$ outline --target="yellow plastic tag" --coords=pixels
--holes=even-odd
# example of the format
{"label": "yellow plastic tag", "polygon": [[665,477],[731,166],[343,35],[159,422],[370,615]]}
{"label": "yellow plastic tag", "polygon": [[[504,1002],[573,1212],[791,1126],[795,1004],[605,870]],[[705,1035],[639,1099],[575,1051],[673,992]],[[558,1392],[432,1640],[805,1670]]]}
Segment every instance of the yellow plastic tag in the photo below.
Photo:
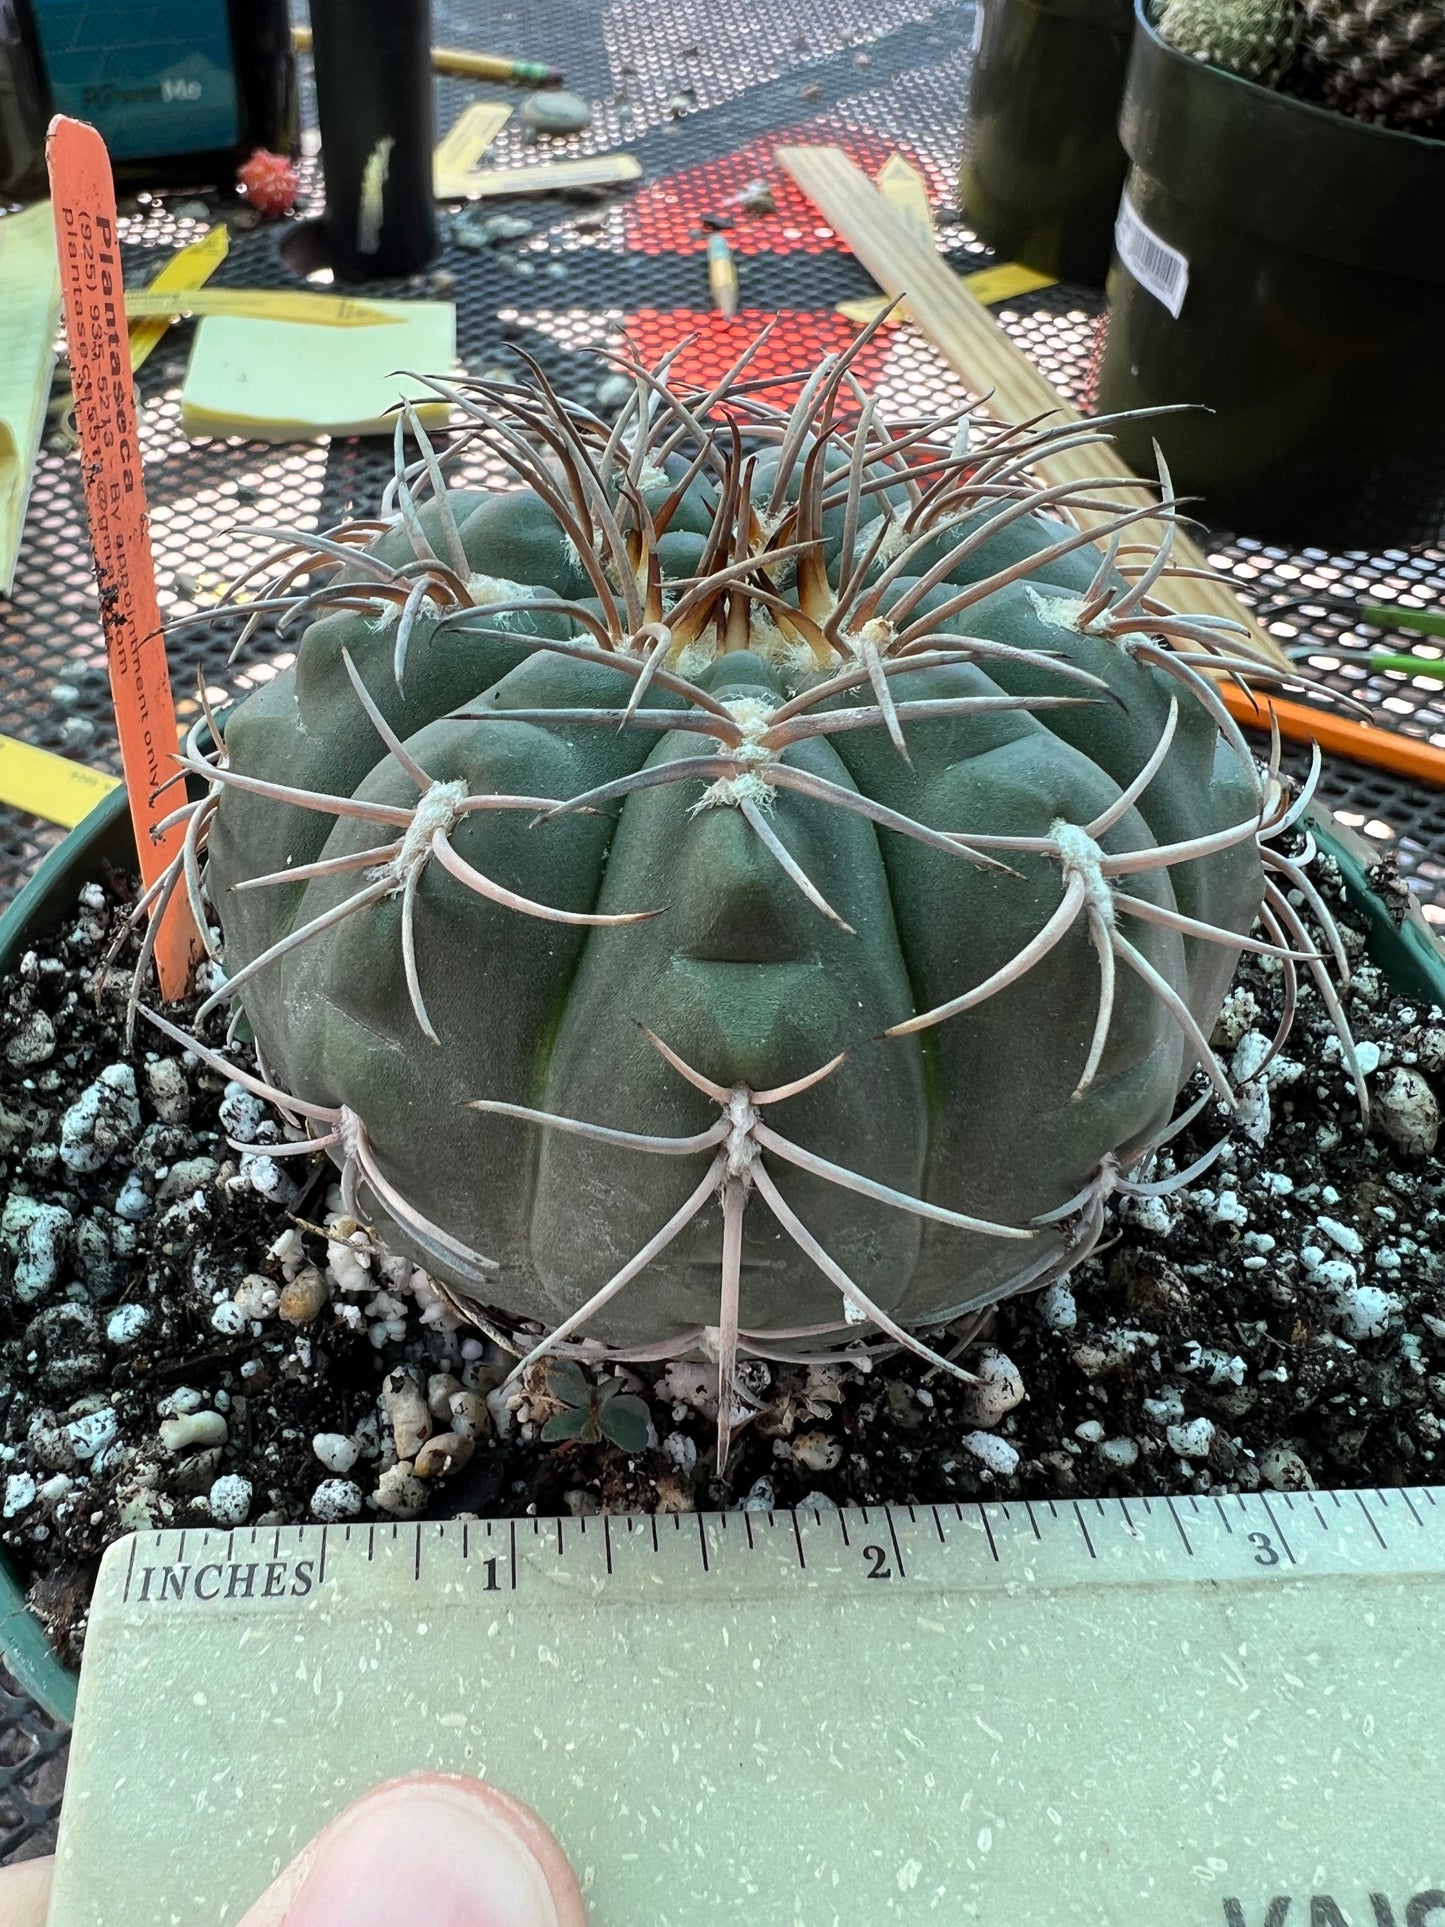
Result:
{"label": "yellow plastic tag", "polygon": [[171,317],[181,314],[201,316],[222,315],[286,321],[343,328],[393,324],[397,317],[374,304],[357,299],[296,290],[212,288],[179,289],[171,293],[153,288],[127,291],[125,298],[127,319]]}
{"label": "yellow plastic tag", "polygon": [[119,778],[0,734],[0,803],[68,829],[73,828],[107,795],[119,785]]}
{"label": "yellow plastic tag", "polygon": [[469,192],[465,177],[473,170],[511,117],[511,109],[500,102],[476,101],[466,108],[437,146],[434,153],[434,189],[437,199],[466,199]]}
{"label": "yellow plastic tag", "polygon": [[[200,239],[182,248],[163,265],[148,285],[147,292],[194,290],[204,284],[225,259],[229,248],[228,230],[219,224]],[[175,315],[140,320],[129,330],[132,371],[137,370],[164,337]]]}

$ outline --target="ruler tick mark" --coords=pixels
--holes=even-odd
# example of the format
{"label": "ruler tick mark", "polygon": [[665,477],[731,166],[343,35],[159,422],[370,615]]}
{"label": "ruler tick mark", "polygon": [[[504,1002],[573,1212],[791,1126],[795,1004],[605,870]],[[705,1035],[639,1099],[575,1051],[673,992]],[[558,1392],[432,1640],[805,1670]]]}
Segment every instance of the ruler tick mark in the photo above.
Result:
{"label": "ruler tick mark", "polygon": [[1410,1497],[1408,1491],[1402,1488],[1400,1494],[1402,1499],[1414,1518],[1417,1525],[1423,1529],[1423,1520]]}
{"label": "ruler tick mark", "polygon": [[1166,1502],[1182,1543],[1188,1555],[1193,1557],[1193,1548],[1188,1538],[1172,1497],[1170,1497]]}
{"label": "ruler tick mark", "polygon": [[613,1561],[608,1517],[604,1514],[603,1519],[603,1531],[606,1569],[609,1576],[613,1574]]}
{"label": "ruler tick mark", "polygon": [[1271,1524],[1289,1563],[1294,1566],[1297,1562],[1292,1549],[1270,1506],[1269,1498],[1261,1492],[1260,1502]]}
{"label": "ruler tick mark", "polygon": [[938,1538],[942,1545],[947,1543],[937,1505],[930,1507]]}
{"label": "ruler tick mark", "polygon": [[518,1579],[518,1565],[516,1523],[514,1519],[509,1524],[509,1569],[510,1587],[513,1592],[517,1591]]}
{"label": "ruler tick mark", "polygon": [[1232,1536],[1233,1529],[1222,1501],[1216,1495],[1214,1502],[1226,1534]]}
{"label": "ruler tick mark", "polygon": [[1355,1495],[1357,1502],[1382,1550],[1387,1549],[1387,1543],[1376,1522],[1363,1493],[1356,1491]]}
{"label": "ruler tick mark", "polygon": [[660,1545],[657,1528],[656,1515],[649,1515],[649,1521],[651,1532],[652,1549],[655,1554],[660,1550]]}
{"label": "ruler tick mark", "polygon": [[1073,1510],[1091,1560],[1097,1559],[1097,1555],[1081,1508],[1076,1500],[1073,1504]]}
{"label": "ruler tick mark", "polygon": [[980,1505],[978,1509],[980,1520],[983,1526],[988,1543],[991,1556],[994,1563],[1000,1563],[1000,1557],[985,1505]]}
{"label": "ruler tick mark", "polygon": [[885,1511],[889,1533],[897,1563],[897,1570],[900,1580],[906,1577],[906,1570],[895,1528],[892,1508],[888,1507]]}
{"label": "ruler tick mark", "polygon": [[132,1579],[134,1570],[138,1541],[138,1537],[132,1539],[127,1567],[126,1577],[123,1592],[123,1601],[128,1602],[130,1597]]}
{"label": "ruler tick mark", "polygon": [[1025,1500],[1025,1508],[1035,1540],[1040,1542],[1042,1536],[1030,1502]]}
{"label": "ruler tick mark", "polygon": [[851,1543],[844,1513],[840,1510],[837,1516],[842,1542],[845,1549],[849,1548]]}
{"label": "ruler tick mark", "polygon": [[413,1583],[419,1583],[421,1575],[422,1555],[422,1529],[419,1524],[416,1530],[413,1569]]}
{"label": "ruler tick mark", "polygon": [[707,1546],[706,1529],[702,1514],[696,1514],[702,1569],[705,1574],[711,1571]]}
{"label": "ruler tick mark", "polygon": [[748,1545],[750,1550],[755,1549],[755,1544],[750,1513],[744,1511],[743,1518]]}
{"label": "ruler tick mark", "polygon": [[791,1513],[791,1520],[796,1548],[799,1570],[806,1570],[806,1561],[797,1512],[794,1509]]}

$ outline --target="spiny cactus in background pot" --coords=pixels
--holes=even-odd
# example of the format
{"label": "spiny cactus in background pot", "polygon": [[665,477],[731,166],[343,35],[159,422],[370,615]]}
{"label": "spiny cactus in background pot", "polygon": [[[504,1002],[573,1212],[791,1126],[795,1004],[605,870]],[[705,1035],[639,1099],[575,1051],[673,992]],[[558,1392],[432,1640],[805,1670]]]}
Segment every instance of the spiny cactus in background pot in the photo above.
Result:
{"label": "spiny cactus in background pot", "polygon": [[1155,593],[1168,561],[1173,504],[1112,512],[1109,478],[1041,490],[1028,477],[1041,455],[1105,438],[1093,423],[989,429],[969,444],[967,416],[888,424],[839,356],[813,372],[790,414],[775,410],[744,358],[706,393],[636,366],[634,396],[611,425],[538,387],[435,383],[466,422],[447,457],[480,443],[504,456],[522,487],[492,494],[450,488],[419,427],[377,516],[315,537],[294,533],[252,615],[303,624],[294,665],[237,705],[217,746],[188,760],[208,785],[167,888],[206,886],[224,932],[224,976],[201,1015],[236,1000],[254,1030],[263,1076],[226,1069],[275,1099],[340,1166],[344,1206],[421,1260],[479,1327],[521,1357],[660,1359],[704,1353],[730,1383],[738,1358],[933,1350],[917,1334],[1068,1271],[1098,1240],[1110,1194],[1171,1187],[1146,1171],[1195,1066],[1234,1103],[1207,1039],[1242,947],[1307,966],[1339,1008],[1297,905],[1323,906],[1279,841],[1305,805],[1275,768],[1257,769],[1206,671],[1240,656],[1227,629],[1169,614]]}
{"label": "spiny cactus in background pot", "polygon": [[1173,46],[1211,65],[1268,85],[1280,75],[1293,57],[1299,30],[1299,10],[1295,0],[1164,0],[1157,19],[1159,34]]}
{"label": "spiny cactus in background pot", "polygon": [[1427,136],[1445,134],[1445,7],[1436,0],[1159,0],[1152,14],[1160,36],[1177,49],[1211,65],[1301,97],[1357,119]]}

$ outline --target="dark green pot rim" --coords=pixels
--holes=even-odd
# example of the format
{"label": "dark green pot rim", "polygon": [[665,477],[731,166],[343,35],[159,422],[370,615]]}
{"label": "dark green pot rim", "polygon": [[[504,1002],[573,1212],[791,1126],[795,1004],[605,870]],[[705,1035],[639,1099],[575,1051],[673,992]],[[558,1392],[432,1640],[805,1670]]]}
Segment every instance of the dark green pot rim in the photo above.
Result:
{"label": "dark green pot rim", "polygon": [[1134,166],[1187,206],[1212,213],[1222,231],[1241,230],[1308,257],[1407,281],[1445,282],[1445,251],[1421,239],[1438,231],[1445,200],[1445,140],[1370,124],[1213,67],[1171,46],[1160,37],[1150,19],[1150,0],[1135,0],[1134,37],[1119,124],[1120,139]]}
{"label": "dark green pot rim", "polygon": [[[134,844],[124,790],[108,795],[43,861],[29,882],[0,917],[0,977],[11,971],[31,942],[55,929],[72,911],[81,888],[108,862],[118,866],[134,863]],[[1398,927],[1383,901],[1370,889],[1366,873],[1373,853],[1360,839],[1311,817],[1310,826],[1319,846],[1339,864],[1351,905],[1366,918],[1371,958],[1402,993],[1445,1006],[1445,955],[1416,906]],[[0,1657],[23,1690],[53,1717],[68,1723],[74,1718],[77,1679],[56,1658],[38,1620],[32,1614],[4,1556],[0,1554]]]}

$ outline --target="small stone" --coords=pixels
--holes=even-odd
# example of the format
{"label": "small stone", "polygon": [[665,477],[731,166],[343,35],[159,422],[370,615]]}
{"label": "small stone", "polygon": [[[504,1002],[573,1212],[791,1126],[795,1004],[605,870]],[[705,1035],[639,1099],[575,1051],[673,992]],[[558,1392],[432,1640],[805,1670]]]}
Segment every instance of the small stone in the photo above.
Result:
{"label": "small stone", "polygon": [[452,1395],[450,1402],[451,1430],[463,1436],[477,1440],[486,1436],[492,1430],[490,1410],[486,1398],[478,1392],[470,1389],[463,1389]]}
{"label": "small stone", "polygon": [[425,1484],[416,1477],[409,1461],[399,1461],[382,1474],[371,1500],[378,1509],[400,1518],[418,1517],[429,1501]]}
{"label": "small stone", "polygon": [[64,1431],[76,1459],[83,1461],[97,1461],[119,1437],[119,1419],[113,1407],[106,1405],[93,1412],[84,1414],[66,1425]]}
{"label": "small stone", "polygon": [[1126,1471],[1137,1463],[1139,1456],[1139,1447],[1137,1441],[1130,1437],[1121,1436],[1102,1440],[1097,1447],[1098,1456],[1107,1466]]}
{"label": "small stone", "polygon": [[317,1433],[312,1440],[312,1449],[317,1459],[331,1472],[340,1475],[350,1471],[359,1456],[360,1448],[357,1440],[351,1436],[335,1433]]}
{"label": "small stone", "polygon": [[250,1480],[237,1474],[226,1474],[216,1479],[209,1488],[209,1503],[212,1517],[218,1525],[235,1527],[244,1524],[250,1510],[253,1488]]}
{"label": "small stone", "polygon": [[220,1166],[214,1158],[201,1156],[196,1158],[179,1159],[170,1166],[165,1177],[156,1188],[156,1201],[163,1203],[194,1198],[197,1193],[204,1193],[218,1176]]}
{"label": "small stone", "polygon": [[159,1430],[160,1442],[167,1451],[175,1455],[191,1447],[225,1445],[229,1436],[227,1422],[217,1411],[203,1409],[192,1413],[162,1421]]}
{"label": "small stone", "polygon": [[1439,1105],[1428,1082],[1417,1069],[1396,1066],[1372,1093],[1374,1115],[1379,1129],[1407,1154],[1426,1157],[1435,1151],[1441,1121]]}
{"label": "small stone", "polygon": [[68,1301],[46,1307],[31,1320],[23,1335],[24,1351],[35,1355],[35,1376],[46,1389],[66,1397],[99,1380],[105,1372],[101,1327],[94,1311],[83,1303]]}
{"label": "small stone", "polygon": [[832,1470],[841,1462],[842,1446],[836,1438],[815,1428],[799,1435],[791,1441],[791,1454],[795,1463],[811,1471],[820,1473]]}
{"label": "small stone", "polygon": [[433,1373],[427,1380],[426,1395],[428,1408],[433,1418],[443,1423],[451,1417],[451,1397],[462,1390],[461,1382],[450,1373]]}
{"label": "small stone", "polygon": [[[1378,1044],[1368,1040],[1357,1043],[1355,1047],[1355,1056],[1362,1077],[1370,1077],[1378,1070],[1381,1060],[1381,1050]],[[1356,972],[1355,985],[1358,990],[1361,972]]]}
{"label": "small stone", "polygon": [[1197,1418],[1186,1423],[1169,1425],[1165,1435],[1169,1448],[1182,1459],[1193,1461],[1203,1460],[1208,1457],[1216,1435],[1216,1427],[1208,1418]]}
{"label": "small stone", "polygon": [[962,1435],[959,1441],[963,1448],[982,1463],[997,1478],[1011,1478],[1016,1471],[1020,1462],[1020,1453],[1009,1441],[993,1433],[985,1431],[973,1431]]}
{"label": "small stone", "polygon": [[397,1460],[410,1462],[432,1431],[432,1421],[425,1396],[417,1382],[405,1371],[397,1370],[390,1373],[382,1385],[381,1402],[391,1427]]}
{"label": "small stone", "polygon": [[1104,1439],[1104,1427],[1101,1421],[1093,1418],[1082,1422],[1074,1428],[1074,1435],[1085,1443],[1098,1444]]}
{"label": "small stone", "polygon": [[323,1523],[338,1523],[354,1519],[360,1515],[364,1501],[361,1489],[352,1481],[340,1477],[321,1481],[311,1495],[310,1507],[313,1518]]}
{"label": "small stone", "polygon": [[959,1390],[959,1409],[964,1420],[981,1429],[991,1429],[1024,1400],[1025,1392],[1022,1376],[1017,1366],[1002,1352],[993,1347],[984,1346],[968,1364],[979,1382],[971,1385],[961,1384]]}
{"label": "small stone", "polygon": [[258,1273],[244,1275],[233,1294],[233,1303],[244,1319],[254,1321],[264,1321],[277,1313],[279,1296],[277,1288],[273,1281]]}
{"label": "small stone", "polygon": [[523,103],[521,114],[524,125],[537,134],[552,136],[566,136],[584,131],[592,124],[592,110],[587,101],[577,94],[564,90],[549,89],[530,95]]}
{"label": "small stone", "polygon": [[451,238],[455,245],[468,252],[487,252],[498,242],[521,239],[534,231],[534,223],[523,216],[496,214],[488,210],[484,201],[467,207],[452,218],[450,228]]}
{"label": "small stone", "polygon": [[159,1058],[146,1065],[144,1074],[149,1098],[157,1117],[164,1123],[179,1124],[186,1122],[190,1112],[190,1091],[183,1064],[176,1058]]}
{"label": "small stone", "polygon": [[317,1317],[329,1301],[329,1287],[326,1279],[318,1269],[308,1265],[281,1288],[276,1307],[278,1315],[284,1322],[295,1325],[307,1324]]}
{"label": "small stone", "polygon": [[414,1461],[414,1469],[417,1479],[428,1479],[444,1477],[466,1465],[473,1455],[474,1444],[472,1439],[455,1432],[445,1432],[434,1435],[421,1446]]}
{"label": "small stone", "polygon": [[1312,1489],[1314,1481],[1306,1463],[1293,1448],[1277,1444],[1266,1449],[1259,1458],[1259,1470],[1264,1482],[1273,1489],[1283,1491]]}
{"label": "small stone", "polygon": [[757,1480],[740,1503],[740,1509],[747,1511],[770,1511],[776,1508],[776,1499],[775,1490],[772,1480],[763,1476]]}

